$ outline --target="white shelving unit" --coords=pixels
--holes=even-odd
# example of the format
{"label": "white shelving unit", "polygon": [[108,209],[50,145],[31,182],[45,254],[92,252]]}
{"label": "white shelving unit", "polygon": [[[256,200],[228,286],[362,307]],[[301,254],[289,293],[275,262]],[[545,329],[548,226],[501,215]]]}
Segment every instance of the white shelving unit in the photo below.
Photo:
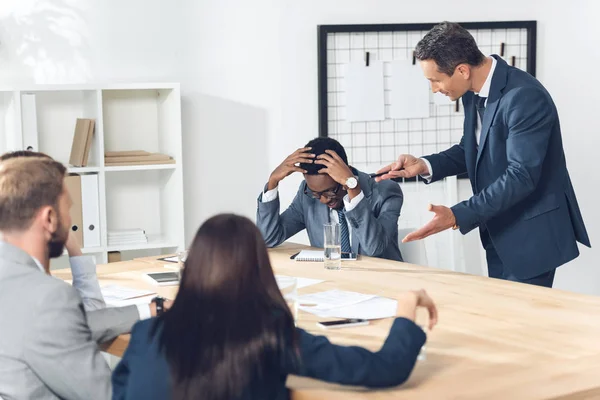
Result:
{"label": "white shelving unit", "polygon": [[[178,83],[134,83],[130,84],[84,85],[43,85],[15,88],[0,88],[0,152],[25,149],[30,145],[23,131],[22,99],[24,95],[35,94],[37,127],[37,150],[45,153],[68,166],[76,118],[92,118],[96,120],[95,132],[87,167],[68,167],[69,173],[98,175],[99,191],[101,247],[83,248],[83,253],[95,255],[98,263],[106,263],[109,251],[121,251],[123,260],[139,256],[173,252],[184,248],[183,184],[182,163],[181,114],[180,88]],[[104,152],[120,150],[142,150],[167,154],[176,160],[175,164],[156,165],[116,166],[104,166]],[[143,228],[148,236],[148,243],[127,245],[108,246],[108,230]]]}

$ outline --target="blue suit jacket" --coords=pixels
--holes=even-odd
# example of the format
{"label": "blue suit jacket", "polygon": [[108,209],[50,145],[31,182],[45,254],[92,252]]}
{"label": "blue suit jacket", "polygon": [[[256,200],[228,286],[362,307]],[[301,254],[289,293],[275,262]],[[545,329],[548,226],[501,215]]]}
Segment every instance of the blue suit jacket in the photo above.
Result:
{"label": "blue suit jacket", "polygon": [[[380,258],[402,261],[398,240],[398,220],[403,202],[403,195],[399,185],[392,181],[383,181],[378,183],[367,174],[356,171],[364,197],[358,205],[346,214],[347,221],[352,227],[352,252]],[[258,199],[257,216],[257,225],[268,247],[275,247],[303,229],[307,230],[311,246],[320,248],[324,248],[324,235],[323,224],[330,222],[330,209],[318,200],[304,194],[305,184],[303,180],[291,205],[280,215],[280,204],[279,197],[275,200],[266,203],[262,202],[262,192]]]}
{"label": "blue suit jacket", "polygon": [[[425,342],[426,334],[412,321],[397,317],[381,350],[375,353],[359,347],[348,347],[333,345],[325,337],[312,335],[301,329],[296,329],[300,354],[299,362],[294,362],[291,357],[281,362],[281,370],[269,371],[262,380],[251,382],[240,399],[270,400],[290,398],[285,385],[288,374],[306,376],[335,383],[373,387],[386,387],[399,385],[406,381],[411,373],[421,348]],[[160,319],[153,318],[139,322],[133,328],[130,343],[122,359],[113,372],[113,400],[122,399],[171,399],[171,387],[170,368],[159,346],[160,326],[155,335],[151,336],[153,323],[161,323]]]}
{"label": "blue suit jacket", "polygon": [[502,262],[517,278],[528,279],[553,269],[577,257],[579,253],[576,241],[590,247],[590,243],[566,166],[557,111],[550,95],[538,80],[521,70],[510,66],[495,54],[497,60],[483,121],[479,147],[475,141],[476,111],[473,92],[468,92],[462,97],[465,115],[464,134],[459,144],[441,153],[425,157],[431,164],[433,172],[432,181],[467,172],[475,195],[451,208],[463,235],[475,228],[486,229]]}

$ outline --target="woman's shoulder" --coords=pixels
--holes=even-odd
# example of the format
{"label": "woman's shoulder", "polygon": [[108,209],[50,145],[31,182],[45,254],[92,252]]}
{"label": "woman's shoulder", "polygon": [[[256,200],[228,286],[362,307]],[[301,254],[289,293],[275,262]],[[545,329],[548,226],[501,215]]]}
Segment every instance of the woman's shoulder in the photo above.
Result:
{"label": "woman's shoulder", "polygon": [[157,341],[157,337],[161,330],[162,326],[162,320],[159,318],[152,318],[144,320],[138,321],[133,327],[131,333],[131,341],[134,341],[138,344],[149,344]]}

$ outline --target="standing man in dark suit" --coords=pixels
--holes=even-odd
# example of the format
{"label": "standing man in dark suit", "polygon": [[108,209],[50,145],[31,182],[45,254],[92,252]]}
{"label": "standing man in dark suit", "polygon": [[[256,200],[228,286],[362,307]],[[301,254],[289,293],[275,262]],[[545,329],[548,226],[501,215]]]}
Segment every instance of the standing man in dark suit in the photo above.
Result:
{"label": "standing man in dark suit", "polygon": [[[403,201],[402,191],[397,183],[390,181],[378,183],[368,175],[349,166],[345,150],[341,144],[334,139],[321,137],[312,140],[303,148],[299,149],[286,158],[271,174],[267,184],[258,199],[256,223],[260,230],[268,247],[275,247],[303,229],[307,230],[311,246],[324,248],[324,224],[330,222],[340,223],[342,252],[349,252],[398,261],[402,261],[398,240],[398,220]],[[281,215],[278,191],[279,182],[294,172],[303,172],[305,180],[301,184],[291,205]]]}
{"label": "standing man in dark suit", "polygon": [[591,246],[567,169],[557,111],[551,97],[542,84],[526,72],[510,66],[498,56],[485,57],[468,31],[457,24],[445,22],[434,27],[417,45],[416,52],[425,76],[430,82],[434,93],[440,92],[454,100],[462,98],[465,116],[464,133],[460,143],[443,152],[420,158],[401,154],[396,162],[383,168],[378,172],[389,172],[378,179],[421,176],[429,182],[468,172],[474,196],[450,208],[438,205],[429,205],[435,217],[420,229],[406,236],[403,241],[418,240],[452,227],[465,234],[478,226],[487,258],[490,277],[551,287],[557,267],[577,257],[579,252],[576,242]]}

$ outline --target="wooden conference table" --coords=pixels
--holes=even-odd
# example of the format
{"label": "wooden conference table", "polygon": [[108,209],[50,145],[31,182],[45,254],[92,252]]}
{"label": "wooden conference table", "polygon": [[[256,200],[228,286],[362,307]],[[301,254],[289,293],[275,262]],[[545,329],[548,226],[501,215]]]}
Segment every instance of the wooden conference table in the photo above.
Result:
{"label": "wooden conference table", "polygon": [[[409,382],[397,388],[377,391],[334,385],[299,377],[289,377],[288,386],[294,389],[294,399],[566,399],[600,398],[600,297],[590,296],[520,284],[391,261],[366,257],[344,263],[341,271],[325,271],[322,263],[294,262],[289,256],[306,246],[286,244],[269,252],[276,274],[321,279],[325,282],[298,290],[300,294],[340,289],[391,297],[404,290],[425,288],[437,303],[439,311],[439,325],[429,334],[425,352],[427,359],[418,361]],[[112,284],[155,291],[165,297],[174,298],[177,287],[157,287],[142,279],[142,273],[164,271],[164,262],[151,258],[97,266],[101,286]],[[358,345],[377,351],[386,337],[393,319],[373,321],[367,326],[324,331],[316,326],[317,316],[300,311],[298,325],[314,333],[327,335],[333,343],[348,345]],[[118,356],[122,355],[129,341],[129,335],[122,335],[106,346],[105,351]],[[71,279],[70,270],[57,270],[52,275],[66,280]],[[425,313],[419,313],[418,322],[423,324],[427,321]]]}

